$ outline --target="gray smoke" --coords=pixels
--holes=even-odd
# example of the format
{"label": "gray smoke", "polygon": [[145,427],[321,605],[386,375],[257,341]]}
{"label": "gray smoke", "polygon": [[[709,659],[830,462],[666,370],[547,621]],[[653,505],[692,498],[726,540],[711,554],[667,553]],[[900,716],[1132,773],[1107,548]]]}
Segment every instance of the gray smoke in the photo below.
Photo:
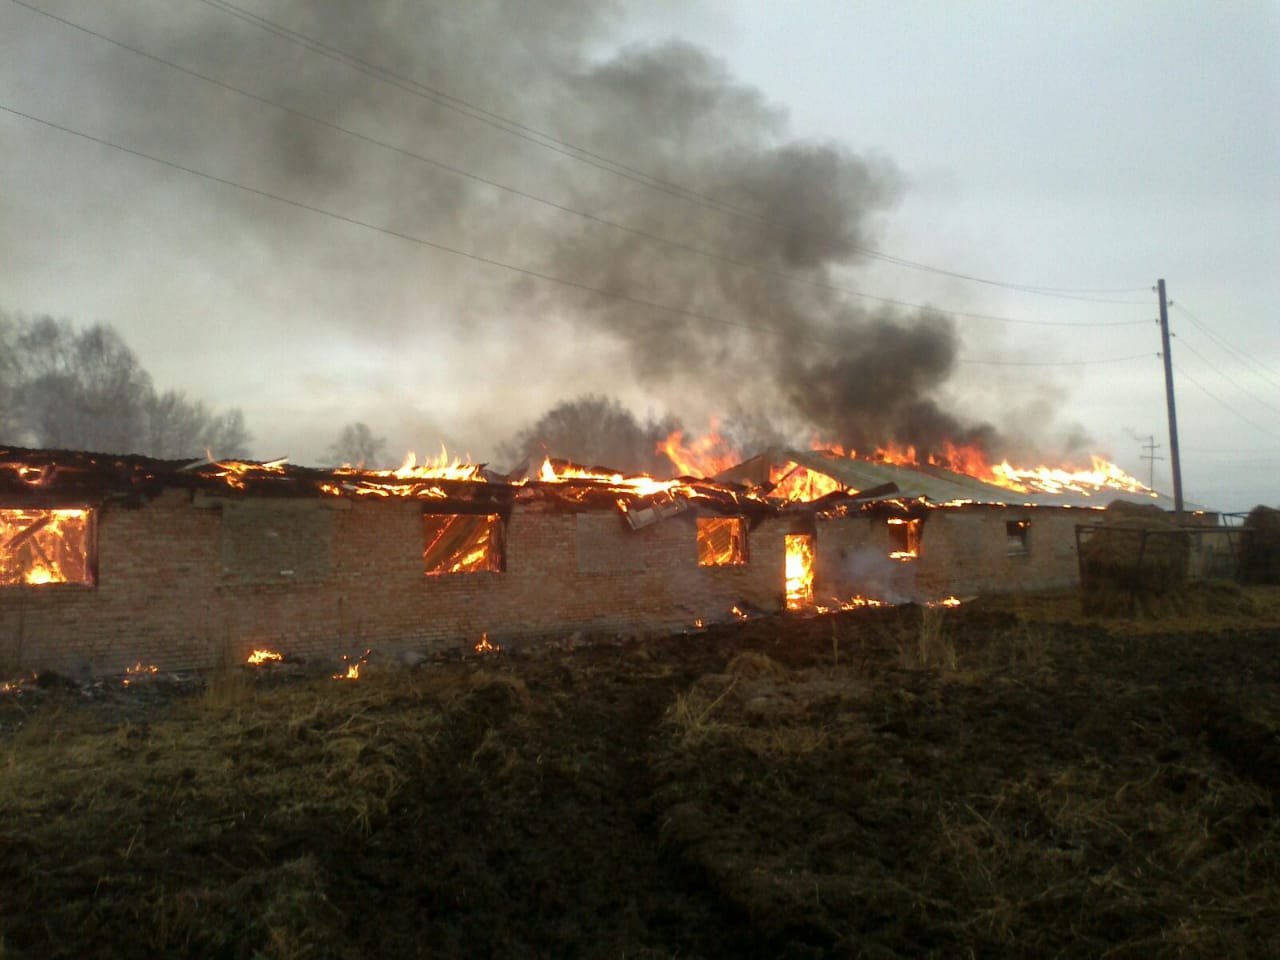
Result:
{"label": "gray smoke", "polygon": [[[942,408],[937,393],[953,373],[959,344],[953,322],[942,316],[869,310],[841,290],[903,191],[902,178],[891,162],[838,144],[789,140],[785,113],[730,75],[716,58],[682,41],[618,48],[623,8],[593,0],[484,0],[405,3],[383,0],[233,0],[239,7],[400,75],[389,85],[200,0],[179,4],[154,0],[121,9],[64,4],[56,11],[165,58],[400,148],[629,227],[629,232],[524,199],[327,129],[46,23],[49,62],[68,56],[67,76],[93,79],[96,129],[143,150],[358,220],[630,298],[619,299],[511,273],[217,188],[201,223],[241,282],[268,303],[302,287],[349,317],[339,335],[393,344],[397,354],[456,357],[476,368],[475,420],[465,428],[496,442],[553,401],[596,391],[616,393],[620,382],[681,416],[691,407],[767,424],[762,433],[812,436],[858,448],[891,442],[935,450],[943,439],[991,439],[991,427],[959,422]],[[646,174],[620,176],[447,109],[413,83],[459,97]],[[397,433],[387,405],[351,412],[381,433]],[[309,319],[285,300],[280,321],[306,332]],[[405,420],[430,420],[429,401],[421,399]],[[160,179],[195,190],[177,173]]]}
{"label": "gray smoke", "polygon": [[572,298],[574,312],[626,342],[631,367],[647,382],[696,388],[729,404],[766,413],[803,434],[861,449],[887,443],[913,444],[921,451],[940,451],[943,441],[991,443],[993,427],[963,423],[943,409],[934,396],[953,374],[959,343],[953,322],[940,315],[868,311],[836,287],[836,271],[858,264],[858,250],[875,245],[877,220],[899,196],[900,177],[887,161],[864,158],[837,144],[785,141],[778,116],[752,91],[737,86],[711,57],[682,43],[627,52],[574,78],[581,99],[606,106],[577,120],[587,142],[608,142],[634,165],[691,190],[706,202],[692,203],[642,189],[606,190],[587,195],[609,218],[718,256],[717,260],[614,231],[594,230],[564,236],[555,251],[555,270],[609,291],[631,292],[723,321],[701,320],[603,299]]}

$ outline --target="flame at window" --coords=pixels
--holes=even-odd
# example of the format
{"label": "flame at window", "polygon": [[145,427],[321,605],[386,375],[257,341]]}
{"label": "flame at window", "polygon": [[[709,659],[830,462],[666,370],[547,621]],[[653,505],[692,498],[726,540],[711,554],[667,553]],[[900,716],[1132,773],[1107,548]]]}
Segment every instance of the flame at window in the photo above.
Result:
{"label": "flame at window", "polygon": [[698,562],[700,566],[718,566],[741,565],[747,563],[746,548],[746,531],[744,519],[740,517],[712,517],[697,519]]}
{"label": "flame at window", "polygon": [[87,509],[7,509],[0,509],[0,585],[73,583],[92,586],[94,580],[91,552],[93,513]]}
{"label": "flame at window", "polygon": [[893,560],[908,561],[917,558],[919,554],[920,530],[921,520],[915,519],[889,518],[888,523],[890,544],[892,549],[889,555]]}
{"label": "flame at window", "polygon": [[811,606],[814,601],[813,574],[814,556],[813,536],[808,534],[785,535],[786,607],[790,610],[798,610]]}
{"label": "flame at window", "polygon": [[1030,521],[1025,519],[1006,521],[1006,535],[1007,553],[1011,556],[1024,556],[1029,554],[1029,541],[1028,537],[1030,525]]}
{"label": "flame at window", "polygon": [[428,576],[473,572],[500,572],[504,566],[504,542],[502,521],[499,515],[424,514],[425,545],[424,552],[424,572]]}

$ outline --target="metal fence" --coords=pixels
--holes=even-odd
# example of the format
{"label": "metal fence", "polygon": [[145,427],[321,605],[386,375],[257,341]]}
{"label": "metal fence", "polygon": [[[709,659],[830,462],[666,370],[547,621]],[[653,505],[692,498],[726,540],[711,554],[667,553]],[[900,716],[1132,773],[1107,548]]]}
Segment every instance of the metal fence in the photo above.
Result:
{"label": "metal fence", "polygon": [[1077,562],[1081,585],[1088,582],[1086,562],[1089,551],[1087,546],[1098,537],[1112,538],[1123,555],[1134,557],[1134,582],[1139,584],[1150,557],[1157,554],[1163,559],[1171,552],[1154,545],[1162,538],[1184,538],[1187,544],[1185,569],[1181,571],[1184,578],[1191,580],[1237,580],[1240,572],[1240,537],[1244,529],[1239,525],[1242,515],[1225,515],[1236,522],[1213,525],[1186,525],[1162,529],[1158,528],[1126,527],[1099,524],[1075,526]]}

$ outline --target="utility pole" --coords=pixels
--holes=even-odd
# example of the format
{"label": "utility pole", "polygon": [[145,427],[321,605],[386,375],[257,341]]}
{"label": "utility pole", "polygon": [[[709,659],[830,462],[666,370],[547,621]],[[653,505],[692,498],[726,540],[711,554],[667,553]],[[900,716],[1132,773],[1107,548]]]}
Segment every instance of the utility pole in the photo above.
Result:
{"label": "utility pole", "polygon": [[1148,439],[1142,446],[1144,452],[1140,458],[1149,461],[1149,480],[1148,487],[1154,490],[1154,462],[1158,460],[1163,462],[1163,457],[1155,456],[1155,451],[1162,446],[1154,442],[1154,435],[1149,435]]}
{"label": "utility pole", "polygon": [[1170,457],[1176,519],[1180,522],[1183,511],[1183,501],[1180,462],[1171,356],[1165,281],[1159,278],[1157,285],[1159,304],[1159,318],[1162,341],[1162,354],[1164,366],[1170,441]]}

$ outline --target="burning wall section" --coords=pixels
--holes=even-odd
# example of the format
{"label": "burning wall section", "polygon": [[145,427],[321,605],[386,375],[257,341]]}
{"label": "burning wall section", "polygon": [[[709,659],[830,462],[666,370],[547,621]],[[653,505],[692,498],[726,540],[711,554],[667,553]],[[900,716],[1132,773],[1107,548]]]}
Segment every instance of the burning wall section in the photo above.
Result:
{"label": "burning wall section", "polygon": [[[210,666],[224,658],[243,662],[256,648],[324,658],[473,642],[482,635],[504,644],[523,637],[585,633],[665,631],[728,619],[745,608],[807,612],[871,602],[934,602],[950,596],[1076,584],[1075,525],[1099,519],[1101,511],[1049,505],[935,499],[897,486],[910,483],[947,496],[981,494],[983,486],[962,478],[792,452],[781,474],[760,457],[733,470],[742,480],[630,478],[550,460],[528,477],[497,477],[470,463],[407,464],[398,471],[315,470],[278,463],[169,463],[133,457],[0,449],[0,570],[0,669],[47,667],[79,673],[115,672],[142,661],[170,669]],[[833,471],[803,502],[775,497],[779,482],[795,482],[797,460],[810,460],[808,472]]]}
{"label": "burning wall section", "polygon": [[95,578],[94,512],[84,508],[0,508],[0,586],[61,584],[92,586]]}
{"label": "burning wall section", "polygon": [[[1060,507],[974,504],[936,505],[912,503],[876,505],[865,510],[818,512],[814,518],[814,594],[817,603],[838,605],[855,597],[894,603],[935,601],[949,596],[1072,587],[1078,583],[1075,531],[1076,524],[1100,521],[1097,511]],[[1019,528],[1025,548],[1012,550],[1008,532],[1010,523]],[[902,551],[905,538],[913,550]]]}
{"label": "burning wall section", "polygon": [[[75,496],[96,526],[96,581],[92,586],[52,589],[30,584],[0,588],[0,664],[7,669],[55,669],[79,675],[122,671],[140,660],[167,670],[210,667],[223,658],[242,663],[256,648],[327,660],[373,648],[377,655],[474,641],[484,634],[499,641],[572,632],[661,632],[727,618],[743,602],[764,610],[782,608],[783,522],[764,504],[724,487],[668,492],[665,512],[646,515],[648,500],[598,481],[483,482],[479,479],[439,481],[445,496],[323,491],[333,473],[261,466],[239,474],[212,463],[175,471],[125,457],[100,461],[63,454],[60,480],[17,487],[0,474],[0,495],[52,502]],[[740,531],[743,563],[700,564],[699,520],[736,520],[713,528]],[[338,479],[348,487],[366,480]]]}

